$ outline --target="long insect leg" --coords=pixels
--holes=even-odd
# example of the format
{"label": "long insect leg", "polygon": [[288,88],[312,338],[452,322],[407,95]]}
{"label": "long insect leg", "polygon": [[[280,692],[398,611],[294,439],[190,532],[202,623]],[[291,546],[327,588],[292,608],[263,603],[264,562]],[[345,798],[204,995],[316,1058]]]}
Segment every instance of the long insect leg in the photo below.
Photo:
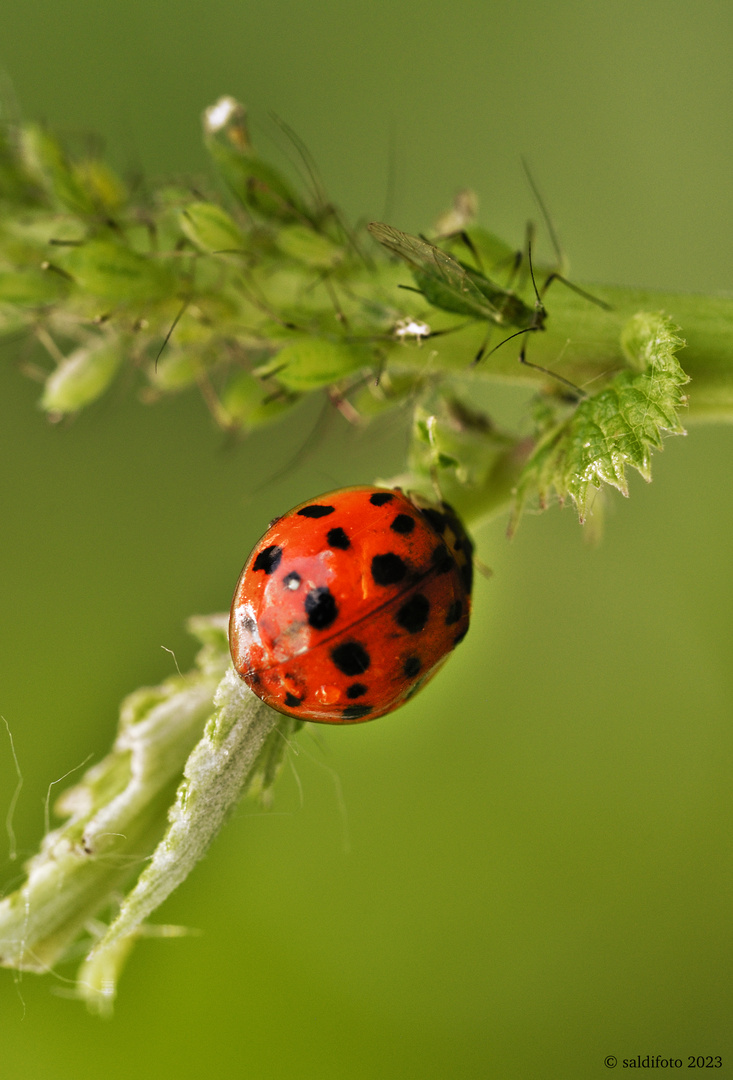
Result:
{"label": "long insect leg", "polygon": [[[587,397],[584,391],[567,378],[540,365],[534,363],[526,359],[526,341],[519,354],[519,362],[526,366],[530,367],[547,375],[567,386],[578,399]],[[543,329],[545,319],[547,314],[539,291],[536,283],[532,261],[531,250],[531,241],[528,241],[528,257],[529,269],[536,299],[535,325],[529,329],[539,330]],[[546,291],[546,285],[542,292]]]}
{"label": "long insect leg", "polygon": [[541,296],[545,295],[549,287],[554,281],[558,281],[585,299],[605,310],[612,310],[611,305],[576,285],[570,281],[561,274],[557,272],[552,272],[545,281],[541,291]]}
{"label": "long insect leg", "polygon": [[[584,391],[570,380],[563,376],[553,371],[526,359],[526,341],[523,345],[518,358],[520,363],[526,366],[543,373],[566,386],[572,391],[574,397],[580,400],[588,396]],[[529,332],[533,329],[539,329],[539,327],[531,328],[527,331],[520,331],[519,333]]]}
{"label": "long insect leg", "polygon": [[550,273],[542,286],[541,295],[543,297],[554,280],[562,281],[566,286],[587,300],[606,310],[611,310],[610,305],[596,297],[569,281],[565,276],[563,272],[566,266],[566,260],[558,237],[548,210],[526,160],[521,158],[524,172],[547,228],[556,257],[558,269]]}

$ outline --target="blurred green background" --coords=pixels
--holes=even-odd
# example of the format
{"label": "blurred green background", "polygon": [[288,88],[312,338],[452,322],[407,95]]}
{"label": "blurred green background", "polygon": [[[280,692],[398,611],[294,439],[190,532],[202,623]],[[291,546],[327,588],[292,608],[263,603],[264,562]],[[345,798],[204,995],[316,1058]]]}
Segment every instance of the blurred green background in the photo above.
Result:
{"label": "blurred green background", "polygon": [[[656,456],[651,488],[635,477],[629,502],[613,497],[602,546],[589,548],[571,510],[527,518],[510,545],[501,520],[477,532],[479,556],[495,573],[477,583],[473,631],[439,679],[403,711],[370,725],[304,731],[267,814],[246,803],[194,875],[161,909],[158,920],[199,928],[202,936],[139,945],[124,976],[114,1020],[106,1025],[63,997],[63,980],[0,972],[2,1074],[37,1078],[252,1076],[259,1080],[586,1077],[606,1075],[605,1057],[720,1055],[732,1076],[731,795],[731,430],[695,427]],[[248,102],[259,148],[278,157],[274,110],[307,141],[333,197],[353,217],[384,217],[407,231],[425,228],[462,185],[480,192],[482,222],[516,244],[534,207],[519,161],[529,157],[578,280],[711,292],[731,290],[730,228],[733,8],[725,2],[465,0],[463,4],[322,0],[303,2],[8,0],[0,12],[0,57],[25,113],[71,133],[100,132],[116,164],[154,174],[190,175],[207,168],[199,134],[199,112],[224,92]],[[36,408],[39,389],[16,370],[22,347],[2,345],[0,372],[0,709],[12,730],[26,783],[14,818],[21,855],[31,854],[40,838],[47,785],[111,743],[121,696],[172,671],[171,647],[183,668],[194,652],[181,626],[190,613],[226,609],[243,560],[271,517],[310,495],[400,469],[404,432],[394,420],[359,436],[334,416],[318,449],[277,476],[313,429],[318,409],[304,408],[290,424],[227,449],[195,394],[144,409],[125,380],[75,423],[51,429]],[[16,781],[9,744],[0,729],[1,817]],[[19,865],[5,860],[3,878],[11,888]]]}

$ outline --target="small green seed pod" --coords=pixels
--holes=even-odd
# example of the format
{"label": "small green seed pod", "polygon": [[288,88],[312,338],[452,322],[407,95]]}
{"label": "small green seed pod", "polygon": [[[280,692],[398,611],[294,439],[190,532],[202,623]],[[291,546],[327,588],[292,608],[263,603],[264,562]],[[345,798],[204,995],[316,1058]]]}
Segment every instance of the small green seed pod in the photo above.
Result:
{"label": "small green seed pod", "polygon": [[357,371],[369,362],[368,354],[364,350],[323,339],[302,338],[287,345],[278,352],[266,366],[257,370],[256,375],[274,375],[281,385],[295,392],[304,393],[329,385]]}
{"label": "small green seed pod", "polygon": [[60,274],[38,270],[0,272],[0,303],[7,303],[24,307],[39,307],[52,304],[63,298],[69,291],[70,283]]}
{"label": "small green seed pod", "polygon": [[59,259],[62,268],[74,278],[80,289],[102,300],[120,304],[161,300],[175,295],[177,283],[171,268],[141,254],[111,239],[97,239],[67,250]]}
{"label": "small green seed pod", "polygon": [[182,232],[200,251],[207,253],[245,250],[247,246],[246,238],[235,222],[226,211],[214,203],[204,202],[195,202],[186,206],[179,214],[179,221]]}
{"label": "small green seed pod", "polygon": [[21,158],[28,175],[34,180],[56,201],[74,213],[87,215],[95,212],[96,208],[93,201],[78,177],[67,161],[60,143],[39,125],[29,124],[22,129],[20,137],[20,146]]}
{"label": "small green seed pod", "polygon": [[149,376],[152,386],[159,390],[172,393],[186,389],[196,382],[202,370],[202,362],[200,358],[195,352],[185,349],[173,349],[169,347],[168,351],[158,360],[157,367],[151,366]]}
{"label": "small green seed pod", "polygon": [[109,386],[122,361],[122,349],[120,340],[116,339],[77,349],[66,358],[47,379],[39,406],[48,413],[64,414],[76,412],[101,396]]}
{"label": "small green seed pod", "polygon": [[224,97],[205,110],[203,117],[204,139],[207,148],[225,181],[237,199],[251,211],[267,219],[289,221],[308,216],[302,202],[285,178],[274,168],[259,158],[252,147],[246,122],[246,109],[232,97]]}
{"label": "small green seed pod", "polygon": [[222,394],[221,404],[234,425],[248,429],[263,426],[277,419],[284,413],[291,409],[300,399],[298,395],[282,391],[275,395],[257,378],[249,372],[239,372],[229,383]]}
{"label": "small green seed pod", "polygon": [[284,226],[277,235],[277,245],[281,251],[298,261],[308,266],[321,269],[328,269],[333,267],[343,260],[344,256],[343,249],[321,234],[306,226],[296,224]]}
{"label": "small green seed pod", "polygon": [[106,163],[93,159],[87,159],[73,165],[73,173],[89,196],[92,203],[98,211],[106,213],[115,213],[127,202],[128,194],[126,186],[120,177]]}
{"label": "small green seed pod", "polygon": [[0,128],[0,190],[6,203],[11,202],[22,204],[35,201],[38,193],[34,191],[27,172],[22,166],[15,140],[15,131],[9,127]]}
{"label": "small green seed pod", "polygon": [[412,398],[421,387],[421,375],[409,373],[393,373],[386,371],[377,379],[369,380],[358,392],[349,398],[357,412],[364,418],[376,417],[391,409],[403,405]]}

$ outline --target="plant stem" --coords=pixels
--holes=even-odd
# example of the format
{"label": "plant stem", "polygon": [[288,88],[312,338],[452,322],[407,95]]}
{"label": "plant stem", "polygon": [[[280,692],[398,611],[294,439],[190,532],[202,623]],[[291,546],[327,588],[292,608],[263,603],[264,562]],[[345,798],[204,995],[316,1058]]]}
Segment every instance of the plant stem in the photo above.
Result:
{"label": "plant stem", "polygon": [[[620,346],[622,328],[637,311],[663,312],[679,325],[687,344],[679,359],[690,378],[688,420],[733,422],[733,298],[592,285],[582,287],[611,306],[607,312],[557,282],[547,299],[548,317],[545,331],[533,334],[527,342],[527,359],[592,392],[595,380],[608,378],[627,365]],[[431,348],[431,363],[438,368],[524,384],[548,384],[547,375],[518,362],[518,340],[506,344],[470,369],[466,359],[476,353],[485,335],[485,326],[474,323],[459,331],[430,339],[421,348],[395,346],[389,355],[392,365],[413,367],[426,365],[426,346]],[[490,345],[495,346],[501,339],[499,330],[495,330]]]}

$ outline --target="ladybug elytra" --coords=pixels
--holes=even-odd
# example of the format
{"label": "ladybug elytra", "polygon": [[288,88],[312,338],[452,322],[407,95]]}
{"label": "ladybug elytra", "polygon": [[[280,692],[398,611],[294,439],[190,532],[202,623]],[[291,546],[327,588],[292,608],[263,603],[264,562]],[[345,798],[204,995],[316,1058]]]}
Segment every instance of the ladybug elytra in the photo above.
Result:
{"label": "ladybug elytra", "polygon": [[274,521],[253,550],[239,578],[232,603],[229,628],[231,654],[236,671],[258,696],[277,711],[305,720],[341,724],[370,720],[388,713],[407,701],[431,678],[468,631],[471,599],[473,546],[457,516],[447,504],[431,505],[396,490],[362,486],[342,489],[305,502]]}

